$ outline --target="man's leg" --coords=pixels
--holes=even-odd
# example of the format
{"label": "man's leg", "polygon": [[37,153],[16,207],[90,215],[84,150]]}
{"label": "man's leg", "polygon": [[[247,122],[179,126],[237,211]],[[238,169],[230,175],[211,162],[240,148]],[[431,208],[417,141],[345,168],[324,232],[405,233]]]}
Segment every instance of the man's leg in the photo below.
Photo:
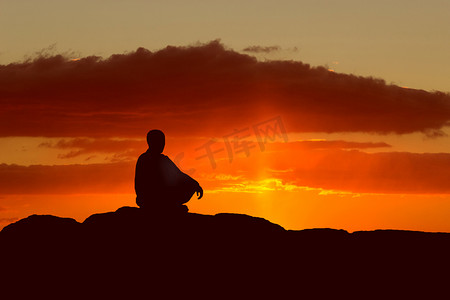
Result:
{"label": "man's leg", "polygon": [[194,194],[195,192],[195,187],[192,186],[186,183],[185,183],[176,187],[168,193],[168,197],[173,204],[177,205],[181,205],[188,202]]}
{"label": "man's leg", "polygon": [[194,187],[191,185],[186,184],[182,186],[182,189],[180,189],[180,198],[181,202],[179,203],[183,204],[186,203],[191,199],[195,192],[195,187]]}
{"label": "man's leg", "polygon": [[136,197],[136,204],[141,208],[143,208],[144,204],[143,197]]}

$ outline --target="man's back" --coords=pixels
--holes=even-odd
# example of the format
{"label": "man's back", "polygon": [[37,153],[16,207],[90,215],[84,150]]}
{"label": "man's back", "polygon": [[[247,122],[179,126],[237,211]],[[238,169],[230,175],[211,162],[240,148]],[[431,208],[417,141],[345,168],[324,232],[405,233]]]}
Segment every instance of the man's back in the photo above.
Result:
{"label": "man's back", "polygon": [[[135,188],[137,196],[137,204],[141,207],[147,206],[158,207],[163,207],[181,204],[187,202],[199,186],[197,182],[193,179],[179,170],[177,166],[165,155],[158,153],[157,154],[147,151],[140,156],[136,164],[135,183]],[[191,194],[187,200],[185,194],[186,192]]]}
{"label": "man's back", "polygon": [[139,207],[144,208],[150,208],[158,210],[176,210],[181,208],[188,209],[183,204],[189,201],[193,194],[196,192],[200,199],[203,195],[203,190],[197,182],[189,176],[180,171],[176,165],[166,156],[162,154],[165,144],[165,137],[163,132],[159,130],[150,130],[147,135],[147,142],[150,148],[139,157],[136,166],[135,180],[136,200]]}

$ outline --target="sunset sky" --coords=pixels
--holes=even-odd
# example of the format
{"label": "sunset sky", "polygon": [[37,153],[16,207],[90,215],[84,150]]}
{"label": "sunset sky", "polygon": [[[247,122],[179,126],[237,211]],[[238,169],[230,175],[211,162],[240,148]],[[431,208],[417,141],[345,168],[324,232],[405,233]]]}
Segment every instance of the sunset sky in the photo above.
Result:
{"label": "sunset sky", "polygon": [[157,1],[42,1],[2,0],[0,4],[0,227],[32,214],[49,214],[74,218],[80,222],[93,213],[112,211],[122,206],[135,206],[134,169],[137,157],[146,150],[145,134],[151,129],[162,129],[166,135],[165,153],[184,171],[200,182],[206,193],[200,201],[194,198],[188,203],[190,211],[208,214],[223,212],[242,213],[265,218],[288,229],[327,227],[348,230],[396,229],[450,232],[450,59],[450,1],[444,1]]}

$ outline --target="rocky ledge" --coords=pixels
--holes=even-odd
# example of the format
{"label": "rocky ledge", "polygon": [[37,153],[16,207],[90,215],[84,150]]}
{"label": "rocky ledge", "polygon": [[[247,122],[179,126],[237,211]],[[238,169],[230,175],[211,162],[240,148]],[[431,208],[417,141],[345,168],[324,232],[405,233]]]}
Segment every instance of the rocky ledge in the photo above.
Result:
{"label": "rocky ledge", "polygon": [[[120,291],[127,297],[133,294],[137,297],[163,294],[169,298],[188,295],[209,298],[224,295],[240,298],[266,297],[327,298],[331,297],[362,298],[381,297],[389,299],[399,297],[440,295],[449,277],[450,234],[392,230],[361,231],[350,233],[343,230],[327,229],[287,230],[264,219],[238,214],[228,214],[204,215],[192,213],[174,214],[148,213],[134,207],[121,207],[118,211],[92,215],[81,224],[73,219],[46,215],[33,215],[5,227],[0,233],[1,256],[5,262],[2,269],[9,287],[19,284],[34,285],[47,292],[58,290],[71,291],[81,297],[88,291],[103,296],[118,296]],[[18,294],[30,290],[16,289]]]}

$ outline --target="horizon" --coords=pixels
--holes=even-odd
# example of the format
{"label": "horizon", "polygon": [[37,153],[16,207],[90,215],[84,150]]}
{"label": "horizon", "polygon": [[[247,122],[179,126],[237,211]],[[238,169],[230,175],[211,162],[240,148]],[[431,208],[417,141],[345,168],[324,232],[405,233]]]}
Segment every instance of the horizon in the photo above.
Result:
{"label": "horizon", "polygon": [[[276,3],[269,1],[251,18],[252,4],[244,0],[242,13],[234,20],[242,26],[247,17],[251,22],[247,33],[232,31],[233,21],[215,9],[211,15],[222,21],[207,29],[209,4],[205,4],[197,16],[175,10],[178,21],[196,28],[182,38],[170,27],[171,21],[162,17],[152,22],[136,11],[137,6],[160,8],[163,16],[168,16],[172,5],[135,3],[136,7],[116,3],[95,18],[80,8],[65,13],[63,4],[52,7],[46,1],[37,11],[27,10],[20,19],[37,26],[25,28],[13,21],[24,4],[7,1],[3,6],[12,12],[4,20],[5,46],[0,51],[0,228],[33,214],[47,214],[73,218],[80,222],[92,214],[113,211],[123,206],[135,206],[134,169],[138,156],[147,150],[145,136],[150,129],[161,129],[166,135],[164,154],[202,185],[205,192],[201,201],[194,196],[187,204],[189,211],[202,214],[239,213],[264,218],[287,229],[330,228],[352,231],[383,229],[450,232],[450,184],[450,117],[449,70],[444,68],[450,43],[440,28],[450,22],[441,15],[450,4],[422,5],[411,3],[406,13],[399,10],[406,1],[397,1],[389,12],[385,4],[367,5],[345,0],[340,8],[330,3],[322,13],[332,19],[326,25],[313,20],[311,32],[301,28],[298,38],[288,23],[298,27],[306,21],[297,20],[295,12],[304,17],[319,16],[321,5],[309,3],[297,4],[289,2],[277,12],[286,18],[271,22],[273,30],[255,37],[263,25]],[[113,39],[108,27],[119,23],[111,16],[120,16],[129,21],[136,14],[137,20],[119,30],[117,41]],[[142,26],[161,26],[161,41],[154,34],[144,38]],[[88,36],[100,38],[92,42],[74,29],[84,23],[94,29]],[[360,13],[338,23],[339,32],[329,29],[353,8]],[[63,20],[76,12],[84,16],[69,25]],[[363,19],[375,20],[381,16],[387,17],[386,24],[364,23]],[[69,27],[48,30],[53,21],[61,22]],[[44,29],[40,41],[26,38]],[[37,20],[37,12],[46,9],[49,17]],[[101,11],[99,1],[89,6],[97,13]],[[414,25],[415,16],[421,12],[420,25]],[[226,11],[234,10],[232,5],[222,4]],[[361,21],[364,28],[351,29]],[[105,28],[93,25],[103,20]],[[197,6],[184,5],[190,12]],[[277,37],[283,31],[288,37]],[[302,6],[304,10],[288,10]],[[121,13],[126,6],[130,11]]]}

